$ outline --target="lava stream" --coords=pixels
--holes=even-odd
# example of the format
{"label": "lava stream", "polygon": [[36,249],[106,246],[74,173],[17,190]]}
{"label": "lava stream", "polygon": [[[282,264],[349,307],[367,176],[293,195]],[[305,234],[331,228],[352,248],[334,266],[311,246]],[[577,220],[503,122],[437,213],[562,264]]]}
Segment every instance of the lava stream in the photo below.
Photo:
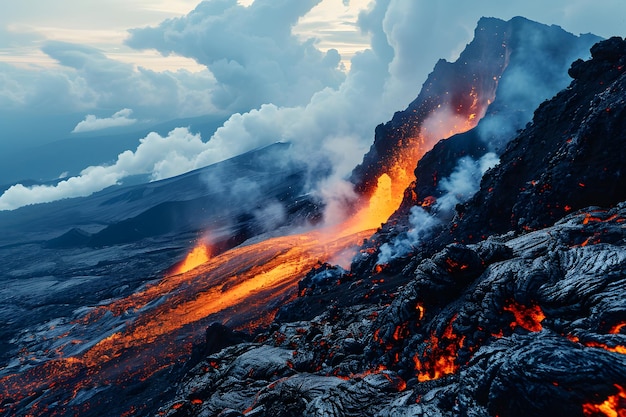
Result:
{"label": "lava stream", "polygon": [[301,234],[274,238],[251,245],[238,247],[218,255],[196,268],[181,274],[165,277],[162,281],[128,297],[98,308],[80,321],[93,325],[108,312],[134,317],[120,330],[102,339],[80,355],[50,360],[40,365],[0,379],[0,398],[7,403],[27,402],[37,398],[30,406],[30,412],[48,414],[47,405],[58,402],[54,411],[60,415],[68,411],[66,407],[78,392],[112,384],[123,386],[135,380],[144,380],[156,372],[186,358],[190,354],[192,345],[200,340],[204,330],[211,322],[219,321],[239,329],[250,328],[272,321],[278,304],[272,306],[267,300],[288,300],[296,296],[296,284],[308,271],[319,263],[349,248],[353,249],[371,234],[371,230],[337,237],[337,233],[317,230]]}

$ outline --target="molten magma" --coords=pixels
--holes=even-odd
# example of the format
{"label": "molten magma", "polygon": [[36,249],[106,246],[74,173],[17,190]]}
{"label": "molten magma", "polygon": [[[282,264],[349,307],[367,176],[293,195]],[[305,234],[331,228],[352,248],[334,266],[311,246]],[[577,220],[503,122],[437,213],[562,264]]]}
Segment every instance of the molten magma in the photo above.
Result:
{"label": "molten magma", "polygon": [[424,351],[420,354],[416,354],[413,359],[414,360],[418,381],[422,382],[430,380],[438,379],[446,375],[456,373],[459,368],[457,361],[458,353],[459,349],[464,346],[465,336],[454,333],[453,324],[456,318],[455,316],[447,326],[442,335],[438,337],[435,331],[432,332],[430,338],[424,342]]}
{"label": "molten magma", "polygon": [[10,403],[32,402],[29,407],[33,414],[55,414],[46,410],[46,406],[54,402],[58,404],[54,410],[57,415],[81,413],[80,405],[64,408],[82,390],[113,385],[124,386],[138,380],[143,380],[187,357],[193,344],[201,340],[205,330],[211,322],[219,321],[237,329],[251,329],[271,322],[279,304],[295,297],[298,282],[311,268],[341,252],[352,248],[354,254],[361,241],[372,234],[372,230],[341,237],[334,231],[319,230],[301,234],[279,237],[233,249],[216,256],[186,273],[168,276],[157,283],[128,297],[97,308],[75,323],[76,328],[86,325],[97,328],[113,317],[120,317],[117,327],[102,335],[99,341],[78,342],[71,331],[65,337],[67,345],[86,343],[83,353],[63,358],[63,348],[59,349],[59,357],[27,370],[0,379],[0,399],[11,399]]}
{"label": "molten magma", "polygon": [[464,104],[458,104],[455,109],[448,106],[438,106],[423,122],[420,128],[402,127],[406,132],[401,144],[394,149],[393,154],[381,171],[374,189],[369,192],[369,200],[365,202],[352,220],[353,228],[362,230],[380,227],[398,208],[404,197],[404,192],[415,178],[413,172],[422,156],[427,152],[440,140],[472,129],[485,114],[487,106],[480,103],[489,103],[493,98],[493,94],[487,98],[481,98],[475,88],[472,88]]}
{"label": "molten magma", "polygon": [[618,384],[613,386],[617,389],[617,393],[608,397],[605,401],[599,404],[589,403],[583,404],[583,412],[586,417],[600,417],[604,416],[609,417],[626,417],[626,390]]}
{"label": "molten magma", "polygon": [[609,331],[610,334],[618,334],[624,329],[626,329],[626,322],[621,322],[623,323],[619,323],[613,326]]}
{"label": "molten magma", "polygon": [[511,328],[514,328],[518,326],[530,332],[538,332],[543,329],[541,322],[545,319],[545,315],[538,305],[525,306],[512,300],[508,305],[504,306],[504,310],[512,313],[516,320],[510,324]]}
{"label": "molten magma", "polygon": [[210,250],[208,246],[203,243],[199,243],[186,257],[180,265],[175,269],[175,274],[181,274],[189,271],[207,262],[210,258]]}
{"label": "molten magma", "polygon": [[[446,375],[456,373],[460,367],[458,361],[458,353],[461,348],[473,353],[475,347],[466,346],[466,336],[454,331],[453,324],[456,319],[455,315],[446,327],[443,334],[439,335],[434,330],[424,344],[424,350],[413,357],[418,380],[421,382],[440,378]],[[503,309],[513,314],[515,320],[510,323],[511,329],[519,327],[531,332],[538,332],[543,329],[541,322],[546,318],[539,305],[526,306],[512,300]],[[494,337],[502,337],[503,333],[493,334]],[[457,266],[462,269],[463,265]],[[424,313],[420,309],[420,314]]]}

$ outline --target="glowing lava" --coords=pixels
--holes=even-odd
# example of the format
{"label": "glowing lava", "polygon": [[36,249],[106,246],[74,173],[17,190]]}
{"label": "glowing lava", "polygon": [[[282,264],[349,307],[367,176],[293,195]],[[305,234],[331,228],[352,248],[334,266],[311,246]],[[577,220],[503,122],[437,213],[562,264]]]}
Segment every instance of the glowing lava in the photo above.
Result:
{"label": "glowing lava", "polygon": [[421,382],[438,379],[446,375],[456,373],[460,366],[457,363],[458,351],[463,345],[465,340],[465,336],[455,333],[453,329],[453,324],[456,318],[455,316],[447,326],[443,334],[438,337],[434,331],[429,338],[424,344],[424,350],[421,355],[417,354],[413,357],[418,380]]}
{"label": "glowing lava", "polygon": [[419,127],[403,126],[398,129],[403,132],[401,143],[394,149],[385,166],[381,168],[376,185],[368,193],[369,199],[353,218],[353,223],[358,223],[361,230],[378,227],[389,218],[400,205],[404,197],[404,193],[415,178],[413,173],[419,160],[440,140],[469,130],[475,127],[486,111],[488,103],[494,98],[492,93],[487,99],[481,98],[475,88],[472,88],[467,97],[462,97],[462,103],[455,106],[447,105],[440,105],[432,111]]}
{"label": "glowing lava", "polygon": [[175,269],[175,274],[181,274],[189,271],[205,263],[209,260],[211,256],[209,247],[203,243],[199,243],[186,257],[182,263]]}
{"label": "glowing lava", "polygon": [[511,302],[503,308],[506,311],[510,312],[514,315],[515,319],[510,325],[512,329],[518,326],[530,332],[538,332],[543,329],[541,322],[545,319],[545,315],[538,305],[534,305],[526,306],[511,300]]}
{"label": "glowing lava", "polygon": [[[80,325],[99,327],[101,321],[117,316],[124,317],[123,324],[102,336],[100,340],[85,347],[84,352],[78,355],[50,360],[40,365],[0,379],[0,397],[12,404],[29,403],[29,410],[34,414],[61,415],[81,413],[89,403],[68,406],[80,391],[111,386],[125,386],[133,381],[145,380],[155,373],[187,358],[194,343],[201,341],[205,330],[211,322],[219,321],[238,329],[251,329],[270,323],[279,305],[295,297],[298,281],[312,268],[338,253],[351,249],[354,253],[363,239],[371,235],[371,230],[349,235],[339,235],[335,230],[318,230],[302,234],[279,237],[227,251],[187,272],[169,276],[140,292],[95,309],[74,325],[79,329]],[[69,346],[74,338],[71,333],[64,336]],[[47,409],[50,403],[56,403],[53,411]]]}
{"label": "glowing lava", "polygon": [[619,323],[613,326],[609,331],[610,334],[618,334],[624,329],[626,329],[626,322],[621,322],[623,323]]}
{"label": "glowing lava", "polygon": [[599,404],[589,403],[583,404],[583,412],[586,417],[626,417],[626,390],[618,384],[614,385],[617,390],[617,393],[608,397],[605,401]]}

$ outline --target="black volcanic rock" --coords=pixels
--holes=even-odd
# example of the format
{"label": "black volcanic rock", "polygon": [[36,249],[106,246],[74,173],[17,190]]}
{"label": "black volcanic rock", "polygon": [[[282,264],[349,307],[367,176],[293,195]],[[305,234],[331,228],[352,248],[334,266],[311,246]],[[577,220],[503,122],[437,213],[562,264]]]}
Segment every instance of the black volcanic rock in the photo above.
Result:
{"label": "black volcanic rock", "polygon": [[[342,417],[360,415],[395,416],[582,416],[620,415],[626,407],[626,197],[622,171],[624,152],[624,40],[615,37],[592,48],[593,60],[575,63],[570,72],[577,78],[569,88],[538,108],[532,124],[505,148],[499,166],[487,172],[477,196],[461,208],[453,224],[430,244],[430,251],[391,260],[384,268],[343,271],[325,266],[309,275],[296,305],[299,310],[325,296],[326,308],[313,319],[275,323],[252,343],[231,346],[206,358],[177,386],[177,399],[160,410],[164,415],[215,415],[239,412],[254,416],[293,415]],[[368,297],[355,298],[365,285]],[[376,237],[383,240],[392,235],[382,233]],[[312,287],[317,276],[322,287]],[[393,281],[395,288],[383,287]]]}
{"label": "black volcanic rock", "polygon": [[499,165],[485,175],[480,189],[464,209],[452,236],[462,241],[472,241],[486,235],[514,230],[530,230],[549,226],[569,212],[591,205],[612,206],[626,199],[626,172],[623,167],[626,156],[626,58],[626,42],[620,38],[613,38],[602,42],[592,48],[593,59],[586,62],[577,61],[570,72],[576,78],[568,88],[536,110],[532,124],[510,143],[501,158]]}
{"label": "black volcanic rock", "polygon": [[[623,294],[626,283],[626,229],[626,204],[610,210],[595,209],[593,222],[584,211],[569,215],[554,226],[516,237],[506,234],[468,247],[456,244],[422,261],[409,283],[399,290],[391,303],[361,304],[330,309],[312,320],[276,324],[257,337],[256,343],[231,346],[202,360],[178,386],[176,398],[160,410],[167,416],[216,415],[228,408],[258,416],[288,415],[337,416],[367,415],[482,416],[583,416],[583,404],[600,403],[626,385],[626,355],[618,352],[626,347],[626,335],[620,326],[626,322],[626,302]],[[432,297],[427,288],[441,282],[454,283],[455,291]],[[470,267],[462,268],[463,261],[469,261]],[[357,348],[365,345],[365,355]]]}

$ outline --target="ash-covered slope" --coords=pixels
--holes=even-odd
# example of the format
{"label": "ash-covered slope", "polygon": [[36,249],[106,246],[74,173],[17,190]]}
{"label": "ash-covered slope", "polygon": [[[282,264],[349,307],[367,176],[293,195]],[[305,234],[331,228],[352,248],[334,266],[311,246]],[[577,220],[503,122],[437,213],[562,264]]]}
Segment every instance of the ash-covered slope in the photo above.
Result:
{"label": "ash-covered slope", "polygon": [[[0,227],[3,231],[0,241],[0,246],[46,241],[45,246],[53,248],[99,247],[134,242],[167,234],[200,233],[212,229],[217,241],[235,236],[237,244],[250,237],[282,225],[306,221],[318,216],[311,200],[305,195],[306,173],[305,168],[289,161],[290,143],[278,143],[251,151],[225,161],[171,178],[137,185],[112,187],[87,197],[69,199],[23,207],[13,211],[0,211]],[[258,216],[257,211],[275,206],[275,216]],[[225,247],[232,247],[233,243],[225,242]]]}
{"label": "ash-covered slope", "polygon": [[[380,269],[358,268],[377,254],[363,251],[351,272],[327,266],[312,272],[302,284],[298,303],[285,309],[280,320],[250,343],[236,344],[218,352],[210,351],[177,387],[177,399],[161,408],[161,413],[170,416],[202,415],[239,416],[396,416],[615,416],[626,411],[626,207],[622,168],[626,143],[623,139],[624,107],[626,100],[626,41],[615,37],[594,47],[592,61],[574,63],[571,73],[576,79],[568,89],[537,109],[532,124],[505,149],[499,167],[487,172],[479,195],[461,209],[458,218],[430,245],[431,253],[396,258]],[[519,187],[532,179],[551,186],[533,192]],[[315,319],[296,320],[309,310],[315,305],[325,306]],[[447,243],[470,232],[472,244]],[[560,211],[545,207],[558,200]],[[599,189],[580,193],[590,184]],[[206,334],[212,340],[223,331]],[[598,203],[607,207],[580,208]]]}

